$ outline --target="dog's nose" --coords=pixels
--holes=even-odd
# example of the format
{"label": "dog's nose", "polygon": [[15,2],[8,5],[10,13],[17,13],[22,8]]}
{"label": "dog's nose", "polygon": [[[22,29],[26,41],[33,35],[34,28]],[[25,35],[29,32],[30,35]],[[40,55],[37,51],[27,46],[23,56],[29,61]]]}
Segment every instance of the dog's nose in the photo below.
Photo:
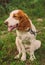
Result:
{"label": "dog's nose", "polygon": [[4,24],[7,25],[8,25],[8,21],[5,21]]}

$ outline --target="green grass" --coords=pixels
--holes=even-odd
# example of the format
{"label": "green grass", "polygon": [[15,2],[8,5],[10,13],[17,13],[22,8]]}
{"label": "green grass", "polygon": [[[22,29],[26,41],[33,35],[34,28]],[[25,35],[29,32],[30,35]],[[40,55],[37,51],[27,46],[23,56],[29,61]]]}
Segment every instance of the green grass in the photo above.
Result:
{"label": "green grass", "polygon": [[[42,44],[40,49],[36,51],[35,50],[35,55],[37,59],[32,62],[29,60],[29,55],[27,55],[27,60],[24,62],[19,59],[18,60],[14,60],[14,56],[18,53],[16,47],[15,42],[16,34],[13,33],[15,32],[9,32],[11,33],[7,32],[7,27],[5,26],[3,21],[6,19],[4,19],[2,20],[1,18],[0,23],[0,65],[45,65],[45,30],[41,28],[45,27],[45,19],[41,22],[37,22],[36,19],[34,19],[32,20],[34,25],[35,25],[38,30],[42,29],[40,33],[38,33],[37,38],[37,39],[41,40]],[[5,16],[5,18],[6,18],[6,17]]]}

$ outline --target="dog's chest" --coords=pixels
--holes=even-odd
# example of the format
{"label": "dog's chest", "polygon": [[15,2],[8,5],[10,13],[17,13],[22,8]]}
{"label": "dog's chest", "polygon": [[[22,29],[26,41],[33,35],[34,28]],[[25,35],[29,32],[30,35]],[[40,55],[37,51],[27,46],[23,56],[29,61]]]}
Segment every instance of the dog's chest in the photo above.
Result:
{"label": "dog's chest", "polygon": [[23,41],[28,41],[34,38],[34,34],[33,36],[30,32],[22,32],[16,31],[18,37]]}
{"label": "dog's chest", "polygon": [[16,31],[18,37],[22,40],[28,40],[30,37],[29,33],[25,32],[20,32]]}

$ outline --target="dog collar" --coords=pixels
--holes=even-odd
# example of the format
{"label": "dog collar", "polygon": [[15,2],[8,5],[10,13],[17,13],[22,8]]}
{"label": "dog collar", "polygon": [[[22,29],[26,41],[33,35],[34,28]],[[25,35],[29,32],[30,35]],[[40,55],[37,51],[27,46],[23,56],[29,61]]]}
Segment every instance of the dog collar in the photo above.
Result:
{"label": "dog collar", "polygon": [[29,28],[27,31],[27,32],[31,32],[30,33],[35,35],[36,33],[36,32]]}

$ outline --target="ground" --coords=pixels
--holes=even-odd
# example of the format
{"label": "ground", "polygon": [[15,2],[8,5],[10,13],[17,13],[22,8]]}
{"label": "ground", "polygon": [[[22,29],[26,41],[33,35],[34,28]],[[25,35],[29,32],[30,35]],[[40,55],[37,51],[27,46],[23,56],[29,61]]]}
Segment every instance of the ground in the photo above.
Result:
{"label": "ground", "polygon": [[[42,46],[41,44],[41,48],[36,51],[35,50],[36,61],[35,59],[32,63],[29,59],[29,55],[27,53],[27,60],[24,62],[19,59],[18,60],[14,60],[14,57],[18,52],[16,48],[15,41],[16,35],[15,31],[13,32],[14,31],[10,32],[7,32],[7,28],[4,24],[4,20],[6,19],[0,19],[0,65],[45,65],[45,20],[44,17],[42,21],[37,21],[37,19],[32,19],[33,24],[36,26],[37,30],[41,30],[40,31],[37,36],[37,39],[41,40]],[[5,18],[6,18],[6,17],[5,16]]]}

